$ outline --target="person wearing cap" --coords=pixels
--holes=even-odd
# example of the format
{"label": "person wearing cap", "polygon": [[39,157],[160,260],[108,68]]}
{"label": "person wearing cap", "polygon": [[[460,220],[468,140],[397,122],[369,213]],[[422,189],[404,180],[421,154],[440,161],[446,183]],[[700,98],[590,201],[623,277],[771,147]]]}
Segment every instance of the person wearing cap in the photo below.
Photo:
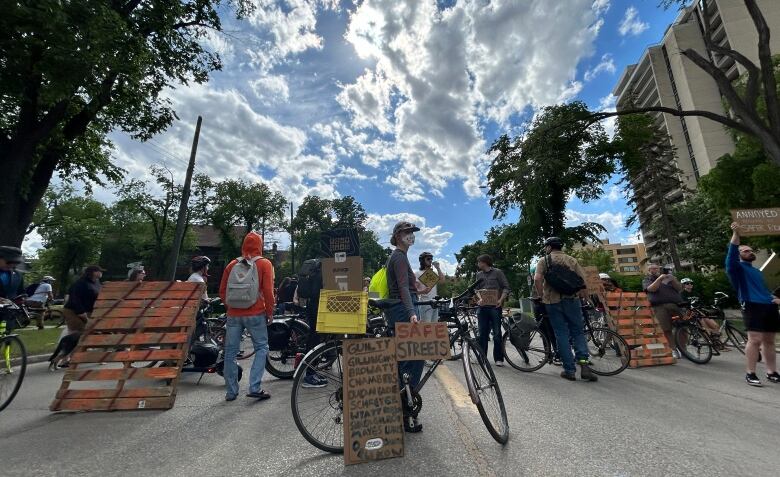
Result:
{"label": "person wearing cap", "polygon": [[[681,278],[680,283],[682,286],[682,290],[680,294],[684,302],[689,303],[698,296],[693,292],[694,284],[692,278]],[[720,331],[720,327],[714,319],[706,317],[701,317],[700,322],[708,333],[719,343],[721,334]],[[726,350],[725,346],[718,346],[718,349],[723,351]]]}
{"label": "person wearing cap", "polygon": [[498,302],[484,305],[481,297],[478,302],[477,316],[479,333],[479,344],[486,358],[488,354],[488,346],[491,330],[494,338],[493,356],[496,366],[502,367],[504,363],[504,353],[501,329],[502,308],[510,292],[509,283],[503,271],[493,267],[493,258],[489,255],[484,254],[477,257],[477,266],[479,270],[476,275],[476,280],[481,283],[480,290],[495,290],[498,295]]}
{"label": "person wearing cap", "polygon": [[84,330],[87,322],[93,311],[94,305],[102,286],[100,282],[104,269],[97,265],[90,265],[84,269],[82,276],[71,286],[68,292],[68,300],[65,304],[62,311],[67,326],[70,331],[76,332],[80,332]]}
{"label": "person wearing cap", "polygon": [[131,268],[129,272],[128,271],[128,276],[127,281],[137,281],[139,282],[144,280],[146,273],[143,265],[138,264]]}
{"label": "person wearing cap", "polygon": [[[401,301],[385,311],[389,330],[393,332],[396,322],[419,322],[419,317],[415,303],[417,299],[416,277],[408,259],[407,252],[415,241],[414,232],[421,230],[410,222],[401,221],[394,226],[390,240],[391,245],[396,247],[388,259],[386,266],[389,292],[389,298]],[[402,361],[398,363],[400,383],[402,384],[404,375],[408,376],[410,385],[413,389],[418,385],[424,366],[424,361]],[[404,428],[406,432],[421,432],[422,426],[418,420],[409,416],[404,416]]]}
{"label": "person wearing cap", "polygon": [[[191,263],[191,274],[187,280],[188,282],[203,283],[207,285],[208,271],[211,260],[206,256],[197,256],[192,258]],[[202,301],[208,301],[209,299],[206,286],[202,296]]]}
{"label": "person wearing cap", "polygon": [[[429,252],[423,252],[419,257],[420,268],[415,273],[417,280],[418,301],[428,301],[432,300],[437,296],[438,290],[438,284],[444,280],[444,275],[441,270],[438,262],[433,261],[433,255]],[[428,305],[421,305],[418,307],[420,314],[420,320],[423,322],[438,322],[438,309]],[[436,282],[430,286],[425,285],[419,281],[420,277],[427,273],[435,273],[437,277]]]}
{"label": "person wearing cap", "polygon": [[12,299],[25,293],[25,289],[22,275],[15,268],[23,262],[22,250],[17,247],[5,246],[0,246],[0,298]]}
{"label": "person wearing cap", "polygon": [[39,311],[38,313],[33,314],[36,320],[39,330],[44,329],[44,309],[49,302],[53,299],[53,288],[51,282],[56,280],[50,276],[44,276],[32,295],[27,299],[25,304],[29,309]]}
{"label": "person wearing cap", "polygon": [[609,274],[605,273],[599,273],[599,277],[604,288],[606,292],[618,293],[622,292],[617,283],[613,278],[611,278]]}
{"label": "person wearing cap", "polygon": [[[583,288],[576,295],[564,295],[549,284],[545,278],[549,266],[560,265],[576,273],[582,279],[582,283],[586,283],[586,277],[584,271],[576,259],[562,252],[563,242],[559,237],[550,237],[544,241],[545,256],[537,263],[535,275],[535,284],[537,291],[541,296],[545,307],[545,311],[554,331],[563,367],[560,377],[572,381],[576,380],[576,368],[575,363],[580,365],[581,371],[581,379],[587,381],[598,381],[589,366],[589,352],[584,332],[584,321],[582,313],[580,298],[587,298],[587,289]],[[574,346],[574,355],[571,353]]]}

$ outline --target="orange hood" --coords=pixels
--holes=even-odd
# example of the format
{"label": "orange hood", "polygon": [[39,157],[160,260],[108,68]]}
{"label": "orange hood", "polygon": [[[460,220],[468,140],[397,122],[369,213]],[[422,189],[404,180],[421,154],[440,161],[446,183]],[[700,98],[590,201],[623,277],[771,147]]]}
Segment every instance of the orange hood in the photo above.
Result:
{"label": "orange hood", "polygon": [[256,232],[252,231],[247,234],[244,239],[242,246],[242,256],[246,258],[250,258],[260,256],[262,256],[263,244],[263,240],[261,236]]}

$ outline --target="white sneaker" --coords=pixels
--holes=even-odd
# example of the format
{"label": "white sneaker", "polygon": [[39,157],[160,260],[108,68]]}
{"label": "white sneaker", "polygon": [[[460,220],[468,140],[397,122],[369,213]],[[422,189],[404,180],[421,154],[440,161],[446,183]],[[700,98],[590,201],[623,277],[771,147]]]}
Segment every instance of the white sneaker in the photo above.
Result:
{"label": "white sneaker", "polygon": [[496,361],[495,364],[497,367],[502,367],[504,366],[504,362],[502,361]]}
{"label": "white sneaker", "polygon": [[681,357],[679,351],[675,349],[675,350],[672,351],[672,356],[676,359],[680,359]]}

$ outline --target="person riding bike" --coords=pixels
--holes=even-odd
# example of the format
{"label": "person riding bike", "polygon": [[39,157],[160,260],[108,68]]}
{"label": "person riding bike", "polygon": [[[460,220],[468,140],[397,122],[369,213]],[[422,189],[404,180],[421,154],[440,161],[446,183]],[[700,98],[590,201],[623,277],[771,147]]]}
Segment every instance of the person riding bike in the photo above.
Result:
{"label": "person riding bike", "polygon": [[[680,283],[683,289],[680,293],[681,296],[686,303],[691,303],[692,299],[697,298],[693,291],[694,283],[692,278],[681,278]],[[703,317],[699,320],[706,330],[714,339],[720,340],[720,327],[714,319],[707,317]],[[720,347],[720,349],[724,349],[726,347]]]}
{"label": "person riding bike", "polygon": [[203,307],[210,302],[207,291],[207,283],[208,271],[211,260],[206,256],[197,256],[192,258],[191,263],[191,274],[186,282],[204,283],[204,289],[201,302],[196,319],[196,326],[193,334],[191,338],[191,344],[194,342],[207,331],[206,318],[203,313]]}
{"label": "person riding bike", "polygon": [[38,284],[33,294],[26,300],[25,304],[30,310],[35,312],[31,314],[35,317],[39,331],[44,329],[44,317],[46,313],[47,306],[54,298],[52,284],[55,280],[52,276],[44,276],[41,280],[40,284]]}

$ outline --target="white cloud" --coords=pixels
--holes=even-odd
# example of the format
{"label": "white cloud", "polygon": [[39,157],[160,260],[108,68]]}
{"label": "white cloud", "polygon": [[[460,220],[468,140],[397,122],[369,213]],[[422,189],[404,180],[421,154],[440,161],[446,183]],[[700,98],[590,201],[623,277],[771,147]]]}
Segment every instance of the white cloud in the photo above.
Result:
{"label": "white cloud", "polygon": [[626,217],[622,212],[613,213],[615,212],[604,211],[599,213],[587,213],[581,212],[571,209],[567,209],[565,213],[567,226],[572,226],[580,224],[584,222],[593,222],[598,223],[605,227],[608,236],[615,236],[625,234],[625,225]]}
{"label": "white cloud", "polygon": [[447,244],[449,240],[453,237],[453,233],[442,230],[442,226],[439,225],[431,227],[426,225],[426,219],[416,214],[406,213],[385,214],[383,215],[370,213],[368,215],[367,228],[373,231],[378,235],[379,243],[385,246],[390,246],[390,238],[394,225],[400,221],[408,221],[418,226],[421,230],[415,234],[416,238],[415,244],[409,252],[410,257],[416,256],[425,251],[431,252],[435,257],[440,253]]}
{"label": "white cloud", "polygon": [[624,197],[619,187],[614,185],[610,187],[610,188],[605,198],[611,203],[616,202]]}
{"label": "white cloud", "polygon": [[601,15],[607,12],[610,7],[610,0],[594,0],[593,5],[592,3],[592,8],[597,15]]}
{"label": "white cloud", "polygon": [[[354,82],[344,86],[337,100],[351,115],[350,130],[379,132],[384,138],[352,132],[351,139],[386,146],[384,136],[392,136],[394,144],[378,153],[359,155],[365,164],[376,166],[387,160],[398,160],[405,170],[387,179],[396,189],[395,197],[407,200],[422,200],[430,194],[440,195],[450,180],[461,181],[468,196],[478,197],[486,160],[481,120],[492,119],[506,127],[509,116],[526,110],[568,99],[581,92],[582,83],[574,81],[578,62],[591,53],[606,3],[589,0],[572,0],[568,2],[528,1],[459,2],[444,10],[439,10],[436,1],[366,0],[351,14],[345,38],[360,57],[374,64]],[[556,18],[555,28],[539,28],[549,23],[549,18]],[[353,153],[363,147],[353,144],[349,147]],[[343,141],[351,134],[340,133]]]}
{"label": "white cloud", "polygon": [[587,71],[584,75],[584,79],[587,83],[592,80],[601,73],[606,72],[612,74],[614,74],[616,70],[616,66],[612,57],[609,53],[602,55],[600,63],[593,68]]}
{"label": "white cloud", "polygon": [[43,249],[43,239],[37,230],[35,230],[29,234],[25,236],[21,247],[24,254],[29,257],[32,256],[36,256],[39,250]]}
{"label": "white cloud", "polygon": [[289,89],[287,81],[285,77],[281,75],[268,75],[249,82],[249,86],[257,97],[265,104],[284,103],[288,102],[289,98]]}
{"label": "white cloud", "polygon": [[[616,111],[616,96],[608,95],[600,99],[599,107],[599,111],[604,112],[612,112]],[[615,133],[617,117],[613,117],[615,116],[606,119],[601,123],[605,129],[606,132],[610,138],[613,138]]]}
{"label": "white cloud", "polygon": [[620,23],[618,30],[621,36],[625,36],[629,35],[638,36],[649,28],[649,23],[643,22],[640,20],[638,11],[635,7],[631,6],[626,11],[623,18]]}

